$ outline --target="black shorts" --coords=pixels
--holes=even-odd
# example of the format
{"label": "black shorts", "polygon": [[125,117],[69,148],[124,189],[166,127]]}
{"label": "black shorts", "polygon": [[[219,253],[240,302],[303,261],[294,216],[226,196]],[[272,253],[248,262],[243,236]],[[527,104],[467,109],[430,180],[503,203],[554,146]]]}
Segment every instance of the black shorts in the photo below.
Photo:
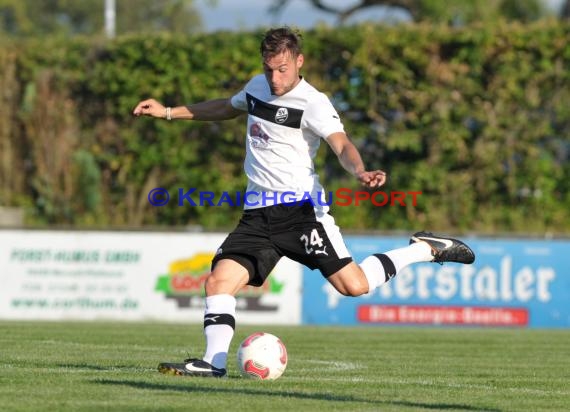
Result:
{"label": "black shorts", "polygon": [[331,215],[315,209],[311,201],[300,204],[282,204],[245,210],[237,226],[223,242],[212,261],[212,269],[220,259],[230,259],[239,263],[249,271],[249,285],[261,286],[280,259],[285,256],[312,269],[319,269],[324,276],[328,277],[350,263],[352,259],[344,243],[339,229]]}

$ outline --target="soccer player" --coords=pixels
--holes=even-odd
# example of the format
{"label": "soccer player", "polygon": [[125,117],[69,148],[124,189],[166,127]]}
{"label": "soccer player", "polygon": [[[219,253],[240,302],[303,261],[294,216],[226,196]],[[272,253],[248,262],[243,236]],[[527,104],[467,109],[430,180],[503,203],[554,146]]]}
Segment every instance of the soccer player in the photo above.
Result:
{"label": "soccer player", "polygon": [[[205,283],[206,304],[204,318],[205,352],[202,359],[187,359],[181,363],[159,363],[159,372],[177,375],[221,377],[226,375],[227,354],[235,330],[236,294],[246,285],[261,286],[281,257],[286,256],[312,269],[317,269],[344,296],[358,296],[370,292],[388,281],[407,265],[426,261],[472,263],[475,258],[473,251],[460,240],[419,232],[413,235],[408,246],[367,257],[358,264],[354,262],[345,245],[339,228],[323,203],[324,192],[314,168],[313,161],[321,140],[325,141],[337,156],[341,165],[365,188],[377,188],[386,182],[386,173],[381,170],[366,170],[359,152],[347,136],[338,114],[327,97],[312,86],[300,74],[304,61],[299,34],[287,27],[268,30],[261,43],[260,50],[264,73],[254,77],[236,95],[178,107],[166,107],[154,99],[143,100],[136,105],[133,114],[160,118],[215,121],[231,119],[247,112],[245,172],[248,179],[247,191],[250,195],[239,223],[218,249],[212,263],[212,270]],[[314,201],[301,198],[308,192]]]}

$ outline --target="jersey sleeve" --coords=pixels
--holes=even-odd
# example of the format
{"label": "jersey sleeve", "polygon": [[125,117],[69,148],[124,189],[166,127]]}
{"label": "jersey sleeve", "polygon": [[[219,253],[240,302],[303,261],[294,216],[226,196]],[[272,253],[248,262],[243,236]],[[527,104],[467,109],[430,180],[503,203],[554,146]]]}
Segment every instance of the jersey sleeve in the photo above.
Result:
{"label": "jersey sleeve", "polygon": [[231,98],[231,105],[236,109],[240,110],[247,111],[247,104],[245,88],[244,88],[233,96]]}
{"label": "jersey sleeve", "polygon": [[336,110],[326,95],[320,92],[308,106],[305,119],[307,127],[313,131],[318,136],[325,139],[329,136],[334,133],[340,132],[345,133],[344,126]]}
{"label": "jersey sleeve", "polygon": [[256,77],[254,77],[237,93],[231,98],[231,103],[234,108],[244,111],[248,111],[247,93],[250,88],[253,87],[252,85],[256,79]]}

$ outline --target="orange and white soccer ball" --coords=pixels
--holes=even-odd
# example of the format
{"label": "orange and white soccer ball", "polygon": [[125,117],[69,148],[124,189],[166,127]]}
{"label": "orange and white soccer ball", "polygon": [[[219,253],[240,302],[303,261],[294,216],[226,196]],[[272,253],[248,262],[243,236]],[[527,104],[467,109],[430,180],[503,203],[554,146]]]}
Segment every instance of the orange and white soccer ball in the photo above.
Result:
{"label": "orange and white soccer ball", "polygon": [[286,347],[280,339],[272,334],[261,332],[257,332],[247,337],[240,345],[237,354],[237,361],[241,376],[253,379],[270,380],[278,379],[284,372],[286,368],[288,359]]}

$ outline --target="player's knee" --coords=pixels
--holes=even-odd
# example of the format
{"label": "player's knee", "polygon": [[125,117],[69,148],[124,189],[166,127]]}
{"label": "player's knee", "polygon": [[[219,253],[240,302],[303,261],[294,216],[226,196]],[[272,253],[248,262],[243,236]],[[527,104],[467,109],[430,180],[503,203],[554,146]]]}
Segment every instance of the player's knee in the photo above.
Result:
{"label": "player's knee", "polygon": [[367,283],[365,282],[357,281],[357,280],[350,283],[343,285],[345,286],[344,291],[340,291],[343,295],[351,297],[355,297],[360,296],[367,293],[369,288]]}
{"label": "player's knee", "polygon": [[215,270],[209,274],[205,280],[204,288],[207,296],[210,296],[220,294],[229,294],[234,295],[247,284],[249,277],[247,271],[244,270],[244,273],[236,274],[233,270],[228,273],[223,271]]}
{"label": "player's knee", "polygon": [[352,266],[348,266],[342,270],[328,277],[328,280],[338,292],[345,296],[354,297],[368,293],[369,289],[368,281],[365,275],[357,264],[352,264]]}
{"label": "player's knee", "polygon": [[207,296],[214,295],[218,293],[218,291],[220,283],[216,276],[212,273],[208,276],[207,276],[205,281],[204,288]]}

